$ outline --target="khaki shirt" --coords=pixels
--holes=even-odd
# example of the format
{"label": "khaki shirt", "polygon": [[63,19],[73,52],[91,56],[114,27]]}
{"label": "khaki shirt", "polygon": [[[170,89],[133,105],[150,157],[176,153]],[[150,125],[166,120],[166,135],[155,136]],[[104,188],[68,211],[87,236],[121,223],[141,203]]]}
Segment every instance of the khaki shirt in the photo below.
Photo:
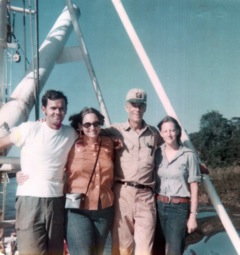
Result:
{"label": "khaki shirt", "polygon": [[[107,137],[101,137],[101,147],[98,160],[92,180],[88,190],[85,202],[85,207],[82,209],[93,210],[97,210],[99,201],[101,201],[102,208],[110,207],[113,203],[113,194],[112,190],[113,180],[113,154],[114,148],[113,143],[111,139]],[[99,146],[99,144],[95,144],[89,145],[85,144],[83,140],[78,140],[72,148],[69,154],[68,159],[66,166],[66,174],[67,180],[65,186],[65,193],[85,193],[94,167]]]}
{"label": "khaki shirt", "polygon": [[136,182],[140,184],[147,185],[153,188],[154,186],[154,157],[155,151],[157,147],[160,142],[160,137],[158,132],[156,128],[148,125],[143,121],[143,127],[140,133],[135,132],[130,126],[129,122],[113,124],[110,128],[104,129],[104,133],[121,138],[123,141],[123,148],[115,151],[115,161],[114,174],[115,180],[127,181]]}

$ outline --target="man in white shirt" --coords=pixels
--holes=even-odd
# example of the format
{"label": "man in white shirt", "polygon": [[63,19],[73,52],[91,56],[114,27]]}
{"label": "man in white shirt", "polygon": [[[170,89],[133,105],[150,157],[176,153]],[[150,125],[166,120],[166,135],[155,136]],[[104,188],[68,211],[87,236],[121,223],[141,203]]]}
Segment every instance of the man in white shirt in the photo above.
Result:
{"label": "man in white shirt", "polygon": [[75,130],[71,127],[62,124],[67,108],[67,98],[62,92],[53,90],[48,90],[42,98],[42,111],[45,116],[45,122],[26,122],[12,129],[10,134],[4,137],[0,138],[0,149],[15,145],[21,148],[21,165],[22,173],[28,176],[27,180],[17,187],[16,213],[16,226],[19,255],[36,254],[63,255],[64,225],[64,208],[63,185],[63,175],[68,153],[74,142],[77,137]]}

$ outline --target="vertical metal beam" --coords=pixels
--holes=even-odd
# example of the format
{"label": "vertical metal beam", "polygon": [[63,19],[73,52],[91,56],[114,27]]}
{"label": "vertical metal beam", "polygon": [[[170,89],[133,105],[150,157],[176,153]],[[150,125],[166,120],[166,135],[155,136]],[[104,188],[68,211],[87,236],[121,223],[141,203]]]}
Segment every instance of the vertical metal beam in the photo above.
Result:
{"label": "vertical metal beam", "polygon": [[80,26],[78,22],[75,14],[73,10],[73,5],[71,1],[72,0],[66,0],[69,11],[71,15],[73,26],[78,38],[79,43],[81,52],[85,62],[89,75],[91,79],[94,90],[97,97],[97,98],[101,111],[105,118],[105,122],[106,126],[109,126],[111,122],[110,119],[109,115],[107,111],[103,97],[100,88],[94,69],[86,46],[83,37]]}
{"label": "vertical metal beam", "polygon": [[36,45],[36,73],[35,77],[36,87],[36,95],[35,112],[35,118],[38,119],[39,119],[40,104],[39,101],[39,50],[38,52],[39,44],[39,9],[38,11],[39,7],[38,0],[35,0],[35,9],[36,13],[35,18],[35,27],[36,35],[35,33],[36,39],[35,37]]}
{"label": "vertical metal beam", "polygon": [[6,42],[6,34],[7,16],[7,0],[0,0],[0,107],[2,106],[4,99],[3,101],[4,95],[4,51],[6,47],[7,43]]}
{"label": "vertical metal beam", "polygon": [[[4,61],[4,51],[6,47],[7,43],[6,42],[6,35],[7,15],[7,0],[0,0],[0,110],[2,106],[4,101],[4,73],[4,66],[5,68]],[[0,186],[0,194],[2,202],[2,206],[0,210],[1,211],[0,220],[1,221],[5,220],[4,219],[5,207],[6,189],[6,185],[5,180]],[[2,243],[3,239],[4,233],[4,228],[0,229],[0,240]],[[5,174],[0,174],[1,179],[5,177],[6,179],[7,175]],[[3,245],[1,242],[1,246]]]}
{"label": "vertical metal beam", "polygon": [[[18,85],[11,95],[10,99],[0,110],[0,137],[5,135],[8,133],[8,129],[13,127],[28,119],[29,114],[34,104],[34,90],[35,92],[34,70],[32,70],[32,66],[30,66],[26,74],[26,75]],[[66,42],[72,30],[72,26],[71,19],[69,12],[67,8],[65,8],[55,23],[45,40],[42,44],[39,50],[39,88],[38,92],[40,93],[48,78],[54,66],[56,61],[61,53]],[[75,8],[76,16],[77,14],[78,18],[80,13],[78,8]]]}
{"label": "vertical metal beam", "polygon": [[[6,36],[7,16],[7,0],[0,0],[0,108],[1,108],[3,104],[4,92],[4,76],[5,78],[4,71],[5,73],[4,66],[5,68],[4,61],[4,51],[6,47],[7,43],[6,40]],[[5,203],[6,193],[6,185],[5,180],[1,185],[0,183],[1,191],[0,189],[1,195],[2,205],[1,210],[0,221],[4,220]],[[1,243],[3,241],[4,229],[0,229],[0,239]],[[2,174],[0,174],[0,179],[1,179],[7,176],[3,174]],[[1,246],[3,245],[2,243]]]}
{"label": "vertical metal beam", "polygon": [[[174,110],[156,73],[150,61],[134,28],[132,25],[130,20],[120,0],[112,0],[114,6],[117,12],[134,47],[148,75],[155,89],[166,112],[173,117],[178,119],[177,115]],[[233,225],[228,215],[219,198],[213,185],[212,184],[208,175],[204,175],[203,182],[205,189],[209,196],[217,213],[225,228],[227,233],[229,236],[231,241],[238,254],[240,254],[240,240],[238,234]],[[194,148],[185,131],[182,127],[183,135],[183,140],[189,147]]]}

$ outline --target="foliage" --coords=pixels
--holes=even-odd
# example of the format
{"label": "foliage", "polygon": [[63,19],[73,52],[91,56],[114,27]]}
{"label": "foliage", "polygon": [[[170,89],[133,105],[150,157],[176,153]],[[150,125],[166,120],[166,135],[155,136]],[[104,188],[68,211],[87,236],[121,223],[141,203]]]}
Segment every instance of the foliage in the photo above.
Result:
{"label": "foliage", "polygon": [[223,115],[216,111],[212,111],[203,115],[200,120],[200,131],[189,135],[192,142],[198,152],[201,159],[206,165],[213,168],[220,167],[225,167],[229,166],[240,165],[240,118],[236,117],[228,120],[222,116]]}

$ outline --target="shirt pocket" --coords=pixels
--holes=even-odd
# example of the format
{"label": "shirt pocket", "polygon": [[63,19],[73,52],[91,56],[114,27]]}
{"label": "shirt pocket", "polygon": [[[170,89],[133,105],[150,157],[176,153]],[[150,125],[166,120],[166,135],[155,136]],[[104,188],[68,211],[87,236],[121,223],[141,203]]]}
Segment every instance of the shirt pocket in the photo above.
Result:
{"label": "shirt pocket", "polygon": [[182,163],[178,168],[179,171],[181,176],[184,176],[186,178],[188,175],[188,169],[186,164]]}

